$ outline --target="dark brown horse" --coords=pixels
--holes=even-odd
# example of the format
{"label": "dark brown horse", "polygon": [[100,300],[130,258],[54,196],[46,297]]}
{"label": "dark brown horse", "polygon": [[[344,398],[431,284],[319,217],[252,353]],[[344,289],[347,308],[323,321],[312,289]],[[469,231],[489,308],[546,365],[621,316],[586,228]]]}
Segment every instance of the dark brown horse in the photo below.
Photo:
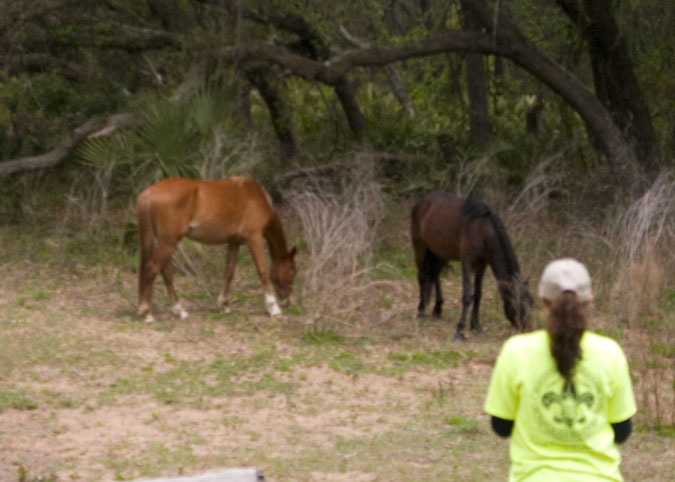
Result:
{"label": "dark brown horse", "polygon": [[440,317],[443,303],[440,281],[441,270],[450,261],[461,261],[463,294],[462,299],[462,310],[455,337],[459,341],[464,339],[463,331],[468,308],[473,303],[471,318],[471,329],[478,333],[484,333],[479,323],[479,307],[481,298],[482,282],[486,267],[490,266],[497,280],[506,316],[512,325],[522,330],[530,329],[533,300],[526,283],[521,280],[518,264],[508,236],[500,219],[485,202],[472,198],[462,199],[444,192],[435,191],[426,195],[413,207],[411,231],[420,291],[420,301],[418,307],[418,317],[424,317],[425,308],[430,298],[432,289],[435,288],[436,295],[433,316]]}
{"label": "dark brown horse", "polygon": [[[282,313],[274,294],[273,287],[282,302],[286,302],[289,298],[296,273],[294,258],[296,249],[287,250],[286,242],[281,223],[266,194],[256,182],[249,178],[241,176],[235,176],[224,180],[215,181],[180,178],[169,178],[147,187],[137,198],[138,225],[140,244],[139,291],[139,314],[148,322],[152,322],[151,305],[153,286],[156,276],[161,272],[173,304],[172,311],[183,319],[188,315],[180,302],[173,284],[171,261],[173,251],[183,236],[205,244],[228,244],[224,288],[217,301],[224,312],[228,312],[228,291],[233,277],[238,247],[245,242],[252,255],[262,284],[266,309],[272,317]],[[271,268],[269,273],[265,262],[264,239],[270,250]]]}

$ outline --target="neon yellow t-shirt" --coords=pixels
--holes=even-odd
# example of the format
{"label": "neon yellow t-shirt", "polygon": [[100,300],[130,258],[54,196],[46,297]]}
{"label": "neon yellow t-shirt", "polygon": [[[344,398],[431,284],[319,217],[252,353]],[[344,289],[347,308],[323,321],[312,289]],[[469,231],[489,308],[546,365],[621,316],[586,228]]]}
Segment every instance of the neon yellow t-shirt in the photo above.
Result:
{"label": "neon yellow t-shirt", "polygon": [[637,411],[625,354],[613,339],[586,331],[581,338],[582,359],[576,365],[573,386],[567,384],[558,372],[550,350],[550,340],[547,332],[540,330],[532,333],[514,336],[505,342],[494,369],[484,409],[488,414],[514,422],[510,445],[510,481],[623,481],[619,468],[620,458],[611,424],[624,421],[633,416]]}

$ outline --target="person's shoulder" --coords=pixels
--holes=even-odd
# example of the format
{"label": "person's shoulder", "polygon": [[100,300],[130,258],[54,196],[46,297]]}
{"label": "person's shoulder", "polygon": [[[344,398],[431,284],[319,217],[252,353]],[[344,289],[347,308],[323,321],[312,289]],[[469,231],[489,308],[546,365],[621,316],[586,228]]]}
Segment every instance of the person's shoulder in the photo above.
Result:
{"label": "person's shoulder", "polygon": [[522,352],[520,351],[536,346],[541,346],[545,341],[548,347],[546,330],[537,330],[529,333],[519,334],[511,336],[504,344],[504,350],[509,351]]}
{"label": "person's shoulder", "polygon": [[585,331],[585,338],[587,338],[589,342],[600,346],[611,347],[619,347],[618,342],[614,339],[608,336],[592,331]]}
{"label": "person's shoulder", "polygon": [[597,350],[607,354],[615,354],[624,353],[619,343],[614,339],[604,335],[591,331],[587,331],[584,337],[584,341],[590,346]]}

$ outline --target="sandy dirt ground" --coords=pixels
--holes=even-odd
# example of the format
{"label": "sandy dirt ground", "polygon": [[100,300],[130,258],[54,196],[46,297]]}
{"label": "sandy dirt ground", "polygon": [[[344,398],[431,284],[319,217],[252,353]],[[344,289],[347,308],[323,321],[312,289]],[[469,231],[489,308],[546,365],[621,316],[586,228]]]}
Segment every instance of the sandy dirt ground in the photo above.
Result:
{"label": "sandy dirt ground", "polygon": [[[322,353],[301,363],[290,363],[303,349],[292,317],[272,321],[264,315],[256,293],[238,306],[244,315],[223,320],[214,314],[215,304],[211,301],[187,303],[194,314],[184,322],[173,321],[164,307],[155,326],[144,326],[134,315],[135,278],[131,273],[83,268],[52,278],[53,273],[19,266],[6,270],[0,281],[0,311],[3,346],[2,388],[12,393],[24,393],[38,404],[30,409],[8,407],[0,413],[0,481],[20,480],[25,469],[25,480],[92,481],[122,480],[131,476],[195,474],[229,466],[258,466],[263,459],[268,480],[378,482],[396,475],[379,469],[387,460],[369,465],[352,464],[349,459],[364,456],[362,446],[337,450],[342,464],[313,462],[301,478],[277,475],[293,471],[279,466],[307,463],[307,452],[329,459],[341,441],[372,441],[405,428],[410,432],[429,430],[429,437],[437,436],[420,414],[441,411],[478,422],[480,428],[457,433],[442,451],[432,450],[427,454],[405,449],[405,440],[388,454],[420,472],[438,473],[469,440],[487,458],[496,481],[505,476],[508,463],[507,445],[490,434],[481,404],[494,359],[509,329],[488,325],[488,339],[471,340],[459,350],[468,354],[457,367],[415,368],[398,373],[338,370],[330,363],[343,355]],[[241,370],[228,380],[233,392],[186,396],[176,401],[162,400],[153,389],[143,387],[115,392],[125,380],[147,380],[146,373],[161,375],[180,365],[206,367],[220,360],[250,359],[259,351],[261,341],[274,356],[262,369]],[[637,433],[623,452],[628,473],[645,475],[641,480],[667,480],[675,472],[673,440],[648,433]],[[447,349],[453,327],[437,322],[406,332],[402,342],[356,345],[359,359],[371,364],[386,364],[392,351]],[[454,480],[483,480],[469,475],[471,467],[458,462]],[[199,375],[204,385],[220,383],[216,374]],[[399,312],[408,314],[407,305],[414,306],[414,290]],[[456,302],[448,301],[448,310],[456,309]],[[264,389],[264,382],[281,388]],[[463,461],[475,458],[460,452]]]}

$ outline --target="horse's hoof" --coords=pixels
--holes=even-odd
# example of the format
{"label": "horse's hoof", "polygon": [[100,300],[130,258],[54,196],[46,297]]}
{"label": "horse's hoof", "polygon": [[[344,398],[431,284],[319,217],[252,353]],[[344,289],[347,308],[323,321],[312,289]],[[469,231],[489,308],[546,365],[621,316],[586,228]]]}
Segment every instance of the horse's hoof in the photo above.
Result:
{"label": "horse's hoof", "polygon": [[172,307],[172,313],[180,318],[180,320],[184,320],[188,317],[188,313],[187,312],[183,307],[181,303],[180,302],[178,303]]}
{"label": "horse's hoof", "polygon": [[155,321],[153,316],[151,315],[153,314],[147,314],[144,318],[144,323],[149,324],[154,322]]}
{"label": "horse's hoof", "polygon": [[273,295],[265,294],[265,302],[266,308],[270,316],[274,317],[282,314],[281,309],[278,304],[275,297]]}
{"label": "horse's hoof", "polygon": [[228,306],[222,306],[221,310],[224,315],[230,314],[232,311],[230,307]]}
{"label": "horse's hoof", "polygon": [[266,308],[270,316],[273,317],[280,316],[282,313],[282,311],[277,303],[276,302],[272,304],[267,304]]}
{"label": "horse's hoof", "polygon": [[454,340],[456,342],[460,342],[460,343],[465,341],[465,337],[461,332],[457,332],[455,335]]}
{"label": "horse's hoof", "polygon": [[425,312],[418,312],[416,316],[417,319],[420,320],[425,319],[426,317],[424,313]]}
{"label": "horse's hoof", "polygon": [[473,332],[476,336],[481,337],[485,337],[486,335],[485,331],[481,328],[477,328],[479,329],[472,329]]}

